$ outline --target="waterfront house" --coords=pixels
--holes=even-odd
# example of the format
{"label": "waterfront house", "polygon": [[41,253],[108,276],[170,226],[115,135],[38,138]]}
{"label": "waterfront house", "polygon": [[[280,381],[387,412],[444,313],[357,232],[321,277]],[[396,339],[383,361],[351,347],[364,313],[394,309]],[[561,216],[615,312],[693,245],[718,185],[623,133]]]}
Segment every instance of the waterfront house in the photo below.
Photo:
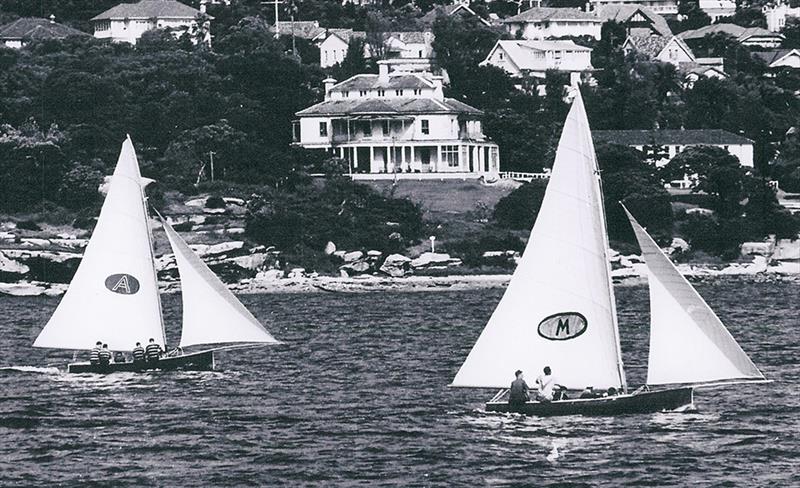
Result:
{"label": "waterfront house", "polygon": [[595,143],[605,142],[622,145],[634,148],[651,156],[658,167],[665,165],[669,160],[689,147],[702,146],[713,146],[722,148],[738,158],[742,166],[753,168],[753,141],[742,136],[719,129],[673,130],[659,129],[661,130],[596,130],[592,132]]}
{"label": "waterfront house", "polygon": [[759,27],[744,27],[734,24],[729,24],[714,24],[691,30],[680,33],[678,37],[690,45],[693,41],[703,39],[705,36],[717,34],[725,34],[730,36],[742,45],[750,47],[768,48],[776,48],[780,46],[784,38],[781,34],[775,33]]}
{"label": "waterfront house", "polygon": [[317,149],[347,160],[351,173],[393,173],[471,175],[493,174],[499,172],[499,151],[497,145],[484,135],[481,124],[483,112],[456,100],[444,97],[441,77],[418,73],[390,72],[388,62],[379,61],[379,74],[359,74],[337,84],[333,79],[325,79],[325,100],[298,112],[294,128],[295,144],[308,149]]}
{"label": "waterfront house", "polygon": [[509,33],[514,37],[533,40],[554,38],[590,36],[599,40],[601,36],[601,28],[604,20],[593,13],[571,8],[543,8],[535,7],[501,21]]}
{"label": "waterfront house", "polygon": [[570,78],[570,85],[575,86],[580,82],[581,76],[592,72],[591,57],[592,49],[578,45],[571,41],[533,40],[498,40],[481,65],[490,65],[498,67],[509,73],[512,77],[519,78],[531,77],[544,79],[547,71],[552,70],[569,74]]}
{"label": "waterfront house", "polygon": [[11,48],[20,48],[29,42],[34,40],[51,39],[62,39],[72,36],[86,36],[90,35],[84,32],[55,22],[55,17],[51,15],[49,20],[41,18],[20,18],[6,25],[0,26],[0,45]]}
{"label": "waterfront house", "polygon": [[[175,0],[141,0],[136,3],[122,3],[98,15],[91,19],[94,29],[94,37],[101,39],[108,39],[114,42],[124,42],[135,44],[145,31],[155,29],[170,29],[177,38],[184,33],[199,34],[202,30],[201,41],[210,43],[210,22],[212,18],[200,10],[195,9]],[[200,5],[205,10],[205,2]]]}

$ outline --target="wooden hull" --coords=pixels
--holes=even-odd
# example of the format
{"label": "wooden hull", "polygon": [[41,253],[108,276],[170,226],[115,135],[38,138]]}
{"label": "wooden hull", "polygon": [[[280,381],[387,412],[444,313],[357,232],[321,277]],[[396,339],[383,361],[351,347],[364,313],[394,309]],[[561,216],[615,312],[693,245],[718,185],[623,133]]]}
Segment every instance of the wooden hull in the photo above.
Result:
{"label": "wooden hull", "polygon": [[214,369],[214,350],[209,350],[180,356],[168,357],[163,357],[156,363],[150,363],[136,364],[132,362],[118,363],[112,363],[106,366],[98,365],[93,365],[88,362],[74,363],[68,365],[68,373],[90,373],[105,374],[117,372],[142,372],[159,370],[162,371],[173,371],[177,370],[186,371],[210,371]]}
{"label": "wooden hull", "polygon": [[[611,415],[645,413],[651,413],[674,410],[692,405],[693,401],[693,387],[684,387],[665,390],[590,399],[573,399],[550,402],[527,402],[516,412],[528,415],[543,416],[584,415]],[[486,403],[486,411],[508,413],[510,409],[507,401],[498,401]]]}

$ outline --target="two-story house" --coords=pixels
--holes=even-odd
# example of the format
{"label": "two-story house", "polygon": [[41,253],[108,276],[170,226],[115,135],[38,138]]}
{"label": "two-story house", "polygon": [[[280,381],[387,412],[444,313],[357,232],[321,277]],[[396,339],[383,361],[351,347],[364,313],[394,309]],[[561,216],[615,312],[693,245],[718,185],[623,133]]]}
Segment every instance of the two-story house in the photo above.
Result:
{"label": "two-story house", "polygon": [[[331,67],[343,61],[346,56],[349,45],[351,39],[358,38],[366,40],[366,33],[349,29],[326,29],[325,33],[316,38],[320,52],[320,63],[321,67],[326,68]],[[365,46],[364,56],[369,57],[369,51]]]}
{"label": "two-story house", "polygon": [[699,0],[699,8],[707,14],[711,19],[711,23],[716,22],[719,18],[733,16],[736,11],[736,2],[732,0]]}
{"label": "two-story house", "polygon": [[759,27],[744,27],[734,24],[713,24],[696,29],[683,32],[677,35],[691,46],[694,41],[702,39],[706,36],[717,34],[725,34],[733,38],[743,46],[765,48],[767,49],[779,47],[784,39],[784,36]]}
{"label": "two-story house", "polygon": [[[201,11],[174,0],[141,0],[136,3],[122,3],[90,19],[94,28],[94,37],[101,39],[109,39],[114,42],[127,42],[135,45],[144,32],[154,29],[170,29],[176,37],[186,33],[199,34],[202,42],[210,43],[210,22],[212,18]],[[205,9],[205,2],[201,5]]]}
{"label": "two-story house", "polygon": [[514,37],[526,39],[544,39],[566,37],[590,36],[599,40],[601,36],[601,28],[604,21],[593,13],[571,8],[545,8],[535,7],[501,21],[509,33]]}
{"label": "two-story house", "polygon": [[379,74],[364,74],[356,75],[338,84],[332,79],[325,80],[325,100],[298,112],[294,128],[295,144],[308,149],[319,149],[347,160],[353,173],[454,173],[479,175],[499,172],[499,147],[484,135],[481,126],[482,112],[459,101],[444,97],[441,77],[415,73],[390,72],[388,63],[379,61]]}
{"label": "two-story house", "polygon": [[655,60],[672,64],[677,67],[684,65],[689,65],[693,66],[698,62],[690,48],[677,36],[667,37],[652,35],[654,36],[629,36],[623,44],[622,48],[624,52],[628,53],[635,51],[642,53]]}
{"label": "two-story house", "polygon": [[580,46],[571,41],[521,40],[498,40],[481,65],[490,65],[498,67],[506,71],[513,77],[522,78],[527,77],[544,78],[548,69],[570,74],[570,85],[575,86],[579,83],[583,74],[592,72],[593,68],[591,64],[591,48]]}
{"label": "two-story house", "polygon": [[0,45],[11,48],[19,49],[29,42],[34,40],[51,39],[61,39],[72,36],[88,36],[89,34],[55,22],[55,17],[51,15],[49,20],[40,18],[20,18],[6,25],[0,26]]}
{"label": "two-story house", "polygon": [[[434,35],[430,32],[387,32],[381,35],[376,35],[368,40],[365,32],[348,29],[327,29],[323,34],[317,37],[320,53],[320,65],[325,69],[343,61],[348,49],[351,39],[358,38],[363,39],[365,43],[364,58],[386,58],[400,60],[428,60],[424,65],[430,71],[431,61],[435,56],[432,46]],[[380,45],[372,45],[376,42]]]}

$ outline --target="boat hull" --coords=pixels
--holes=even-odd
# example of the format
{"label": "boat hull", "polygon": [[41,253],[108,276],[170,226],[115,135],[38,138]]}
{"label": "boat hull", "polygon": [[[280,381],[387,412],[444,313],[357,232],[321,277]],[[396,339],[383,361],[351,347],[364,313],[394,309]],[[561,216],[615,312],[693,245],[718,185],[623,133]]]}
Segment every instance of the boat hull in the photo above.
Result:
{"label": "boat hull", "polygon": [[170,357],[164,357],[154,364],[147,363],[141,364],[136,364],[132,362],[118,363],[112,363],[106,366],[89,364],[89,362],[73,363],[68,365],[68,373],[90,373],[105,374],[117,372],[143,372],[159,370],[162,371],[210,371],[214,369],[214,350],[209,350],[185,355]]}
{"label": "boat hull", "polygon": [[[665,390],[645,392],[592,399],[573,399],[549,402],[527,402],[516,412],[528,415],[543,416],[584,415],[611,415],[645,413],[651,413],[676,410],[693,404],[693,387],[683,387]],[[507,401],[496,401],[486,403],[486,411],[509,413],[510,409]]]}

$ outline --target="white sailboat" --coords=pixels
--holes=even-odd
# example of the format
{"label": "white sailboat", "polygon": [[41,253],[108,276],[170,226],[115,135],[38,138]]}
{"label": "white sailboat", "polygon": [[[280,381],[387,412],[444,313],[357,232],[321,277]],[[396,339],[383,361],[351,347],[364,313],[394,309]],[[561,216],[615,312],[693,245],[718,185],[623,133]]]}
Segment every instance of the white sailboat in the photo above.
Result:
{"label": "white sailboat", "polygon": [[[133,145],[129,137],[123,142],[119,159],[95,228],[76,273],[59,305],[35,341],[33,347],[79,350],[91,349],[97,340],[106,343],[111,351],[131,351],[138,341],[146,345],[151,337],[163,348],[166,344],[165,332],[153,255],[152,237],[144,192],[144,186]],[[238,344],[274,344],[279,343],[240,302],[189,247],[167,222],[161,220],[176,258],[181,281],[183,309],[183,328],[179,346]],[[217,347],[189,354],[163,358],[157,363],[158,369],[214,369],[214,351]],[[114,363],[102,368],[87,362],[69,364],[69,372],[95,372],[132,371],[139,368],[131,363]]]}
{"label": "white sailboat", "polygon": [[763,377],[711,310],[638,224],[632,221],[650,273],[651,306],[653,317],[648,385],[687,385],[653,391],[646,386],[629,394],[621,354],[615,301],[608,256],[608,241],[599,172],[587,118],[580,94],[577,90],[564,126],[546,193],[524,253],[503,297],[450,386],[503,389],[486,405],[488,411],[509,411],[509,403],[502,399],[517,369],[536,374],[549,365],[561,384],[572,390],[613,388],[622,394],[598,398],[525,403],[524,414],[557,415],[582,413],[603,414],[670,410],[693,404],[693,384],[730,380],[763,381]]}

